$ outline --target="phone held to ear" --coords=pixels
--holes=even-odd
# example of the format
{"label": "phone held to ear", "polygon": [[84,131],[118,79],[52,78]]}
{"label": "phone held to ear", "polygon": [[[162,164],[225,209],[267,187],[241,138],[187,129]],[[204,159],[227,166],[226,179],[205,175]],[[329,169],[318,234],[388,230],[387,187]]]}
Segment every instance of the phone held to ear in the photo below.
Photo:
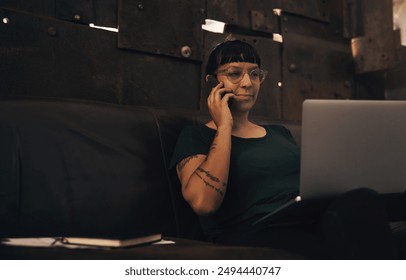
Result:
{"label": "phone held to ear", "polygon": [[[214,76],[210,75],[207,80],[207,83],[208,87],[210,90],[218,85],[219,83],[218,81]],[[228,106],[231,108],[233,101],[233,100],[231,97],[228,101]],[[221,95],[221,97],[222,99],[225,94],[225,93]]]}
{"label": "phone held to ear", "polygon": [[207,87],[209,91],[209,92],[220,83],[218,81],[213,75],[209,75],[207,78],[206,83]]}

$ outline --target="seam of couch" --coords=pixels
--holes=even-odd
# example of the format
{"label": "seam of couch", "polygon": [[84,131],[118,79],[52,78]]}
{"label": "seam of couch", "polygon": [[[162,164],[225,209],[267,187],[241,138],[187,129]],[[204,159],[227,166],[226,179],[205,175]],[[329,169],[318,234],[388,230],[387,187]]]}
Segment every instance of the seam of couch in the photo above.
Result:
{"label": "seam of couch", "polygon": [[16,159],[15,166],[16,170],[15,175],[15,183],[17,187],[18,193],[16,200],[16,211],[17,209],[16,217],[17,219],[16,224],[19,228],[22,218],[22,212],[21,208],[22,202],[22,195],[23,197],[22,190],[22,184],[21,180],[22,172],[21,147],[21,134],[18,128],[14,127],[13,128],[13,133],[15,133],[16,137],[15,149]]}
{"label": "seam of couch", "polygon": [[175,205],[175,200],[173,192],[171,188],[173,187],[168,172],[168,167],[166,166],[166,162],[168,162],[168,159],[166,158],[164,145],[163,142],[163,138],[161,132],[161,127],[159,123],[158,118],[155,111],[152,109],[147,110],[153,115],[154,120],[158,133],[161,151],[161,152],[163,159],[163,163],[162,163],[164,166],[166,179],[169,187],[169,192],[171,201],[172,211],[176,225],[176,235],[180,237],[180,231],[179,216],[177,215],[177,211]]}

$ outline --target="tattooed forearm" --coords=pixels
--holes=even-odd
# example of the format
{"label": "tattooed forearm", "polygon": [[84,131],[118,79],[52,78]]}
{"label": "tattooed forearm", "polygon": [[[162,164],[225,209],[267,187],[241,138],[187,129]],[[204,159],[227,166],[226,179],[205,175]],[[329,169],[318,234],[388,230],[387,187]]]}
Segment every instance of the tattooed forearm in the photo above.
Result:
{"label": "tattooed forearm", "polygon": [[180,171],[181,173],[181,171],[184,167],[191,159],[196,158],[197,158],[197,155],[193,155],[193,156],[188,157],[179,162],[176,167],[179,173]]}
{"label": "tattooed forearm", "polygon": [[222,196],[224,196],[224,192],[220,189],[214,186],[208,182],[199,174],[195,171],[194,173],[205,183],[205,185],[213,189],[219,194]]}
{"label": "tattooed forearm", "polygon": [[225,186],[226,188],[227,184],[223,182],[220,182],[220,180],[209,172],[200,167],[198,167],[197,170],[203,173],[209,178],[213,181],[219,183],[221,183],[224,188]]}
{"label": "tattooed forearm", "polygon": [[215,143],[215,140],[218,136],[218,132],[216,132],[215,136],[214,136],[212,144],[210,148],[210,151],[216,149],[217,147],[217,143]]}

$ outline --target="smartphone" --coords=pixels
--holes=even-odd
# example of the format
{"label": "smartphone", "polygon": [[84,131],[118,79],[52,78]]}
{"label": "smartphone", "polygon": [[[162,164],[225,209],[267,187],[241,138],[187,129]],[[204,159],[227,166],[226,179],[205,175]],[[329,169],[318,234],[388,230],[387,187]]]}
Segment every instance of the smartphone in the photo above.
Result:
{"label": "smartphone", "polygon": [[[216,87],[219,83],[217,79],[213,76],[211,74],[208,78],[207,83],[208,93],[210,93],[212,89],[212,88]],[[231,97],[228,101],[228,106],[231,108],[233,100]],[[223,94],[222,94],[221,98],[225,95]]]}

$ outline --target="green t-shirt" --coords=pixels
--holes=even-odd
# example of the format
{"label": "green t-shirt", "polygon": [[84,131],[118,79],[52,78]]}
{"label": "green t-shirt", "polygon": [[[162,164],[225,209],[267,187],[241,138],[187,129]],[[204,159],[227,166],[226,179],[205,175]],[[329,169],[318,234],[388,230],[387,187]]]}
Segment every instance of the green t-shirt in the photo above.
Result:
{"label": "green t-shirt", "polygon": [[[269,125],[264,127],[267,133],[263,138],[243,138],[232,136],[232,142],[230,166],[227,190],[222,204],[218,211],[212,215],[200,217],[203,230],[209,236],[220,234],[225,230],[237,226],[259,214],[270,212],[299,194],[300,151],[288,129],[279,125]],[[208,154],[211,144],[216,133],[213,129],[203,126],[187,126],[182,130],[173,154],[170,166],[174,167],[178,162],[187,157],[198,154]]]}

